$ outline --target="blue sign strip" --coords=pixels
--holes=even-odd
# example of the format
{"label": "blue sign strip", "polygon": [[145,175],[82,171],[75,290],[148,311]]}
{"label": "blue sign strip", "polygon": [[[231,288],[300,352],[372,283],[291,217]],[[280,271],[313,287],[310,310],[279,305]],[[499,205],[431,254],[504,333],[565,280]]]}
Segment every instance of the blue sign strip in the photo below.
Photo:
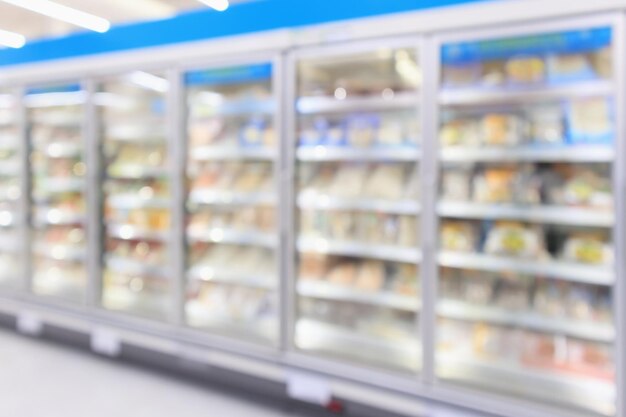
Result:
{"label": "blue sign strip", "polygon": [[258,65],[252,65],[232,67],[212,69],[202,70],[189,72],[185,74],[185,85],[213,85],[220,84],[220,85],[241,83],[246,82],[251,82],[270,79],[272,75],[272,64],[260,64]]}
{"label": "blue sign strip", "polygon": [[64,85],[56,85],[40,87],[29,88],[26,92],[27,95],[34,95],[54,93],[63,93],[78,92],[82,90],[81,84],[68,84]]}
{"label": "blue sign strip", "polygon": [[475,42],[464,42],[445,45],[442,48],[442,63],[447,64],[461,64],[484,60],[504,59],[516,55],[542,55],[550,53],[578,53],[596,50],[611,44],[611,28],[594,28],[592,29],[543,34],[539,35],[504,38]]}
{"label": "blue sign strip", "polygon": [[85,32],[62,38],[43,40],[31,42],[21,49],[8,49],[0,50],[0,66],[6,66],[99,54],[209,39],[277,29],[291,28],[366,17],[486,1],[489,0],[321,0],[307,1],[285,0],[262,0],[232,5],[226,12],[217,12],[210,9],[203,9],[163,20],[116,26],[104,34]]}

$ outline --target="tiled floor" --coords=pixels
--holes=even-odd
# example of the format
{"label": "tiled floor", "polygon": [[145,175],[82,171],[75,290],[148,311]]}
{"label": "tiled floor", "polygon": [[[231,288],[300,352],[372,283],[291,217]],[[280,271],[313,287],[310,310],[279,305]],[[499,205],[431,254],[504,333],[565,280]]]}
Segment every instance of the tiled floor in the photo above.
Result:
{"label": "tiled floor", "polygon": [[246,400],[241,397],[215,391],[203,386],[140,368],[117,363],[99,358],[91,354],[27,338],[2,330],[0,336],[0,417],[208,417],[268,417],[299,416],[299,414]]}

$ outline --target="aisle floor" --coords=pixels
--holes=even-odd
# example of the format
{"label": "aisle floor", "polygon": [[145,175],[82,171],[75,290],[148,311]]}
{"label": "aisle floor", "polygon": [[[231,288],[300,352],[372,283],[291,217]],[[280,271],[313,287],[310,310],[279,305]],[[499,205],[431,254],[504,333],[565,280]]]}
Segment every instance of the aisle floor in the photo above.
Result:
{"label": "aisle floor", "polygon": [[263,417],[302,416],[298,412],[286,410],[282,403],[282,409],[246,399],[240,396],[217,390],[192,382],[142,368],[107,360],[85,352],[21,336],[5,330],[0,330],[0,390],[2,394],[0,404],[0,416],[39,417],[129,417],[149,416],[154,417],[194,417],[198,416]]}

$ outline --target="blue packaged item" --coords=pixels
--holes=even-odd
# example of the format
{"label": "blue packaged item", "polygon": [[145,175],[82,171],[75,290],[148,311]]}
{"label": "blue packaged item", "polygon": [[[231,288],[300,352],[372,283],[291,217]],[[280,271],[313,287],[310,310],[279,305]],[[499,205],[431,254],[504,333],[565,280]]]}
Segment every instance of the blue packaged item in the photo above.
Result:
{"label": "blue packaged item", "polygon": [[547,57],[547,66],[548,82],[552,84],[568,83],[593,79],[597,78],[596,74],[593,68],[588,55],[583,53],[575,54],[552,54]]}
{"label": "blue packaged item", "polygon": [[595,98],[589,98],[572,100],[567,103],[566,113],[567,115],[568,139],[568,143],[573,145],[582,144],[609,144],[613,142],[615,132],[614,123],[614,113],[613,104],[610,99],[597,97]]}
{"label": "blue packaged item", "polygon": [[347,118],[346,121],[346,135],[347,145],[356,148],[366,148],[374,146],[376,141],[380,124],[380,118],[376,115],[355,115]]}
{"label": "blue packaged item", "polygon": [[239,136],[240,145],[244,147],[256,147],[263,146],[264,140],[264,133],[267,126],[267,122],[263,118],[259,117],[253,118],[241,128]]}
{"label": "blue packaged item", "polygon": [[300,136],[300,146],[320,146],[326,144],[326,140],[329,129],[329,122],[324,118],[319,117],[315,119],[310,127],[302,129]]}
{"label": "blue packaged item", "polygon": [[333,124],[329,124],[326,131],[324,143],[328,146],[342,147],[347,145],[345,124],[342,120],[341,122]]}

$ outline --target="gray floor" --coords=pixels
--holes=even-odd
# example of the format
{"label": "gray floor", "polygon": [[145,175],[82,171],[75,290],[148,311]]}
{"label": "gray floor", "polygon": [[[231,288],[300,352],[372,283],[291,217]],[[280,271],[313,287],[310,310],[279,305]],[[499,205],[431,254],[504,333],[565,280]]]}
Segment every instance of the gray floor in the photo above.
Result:
{"label": "gray floor", "polygon": [[41,417],[192,417],[200,416],[263,417],[299,416],[299,414],[273,408],[268,405],[244,400],[238,396],[233,396],[145,369],[125,365],[102,359],[88,353],[27,338],[4,330],[0,331],[0,416]]}

